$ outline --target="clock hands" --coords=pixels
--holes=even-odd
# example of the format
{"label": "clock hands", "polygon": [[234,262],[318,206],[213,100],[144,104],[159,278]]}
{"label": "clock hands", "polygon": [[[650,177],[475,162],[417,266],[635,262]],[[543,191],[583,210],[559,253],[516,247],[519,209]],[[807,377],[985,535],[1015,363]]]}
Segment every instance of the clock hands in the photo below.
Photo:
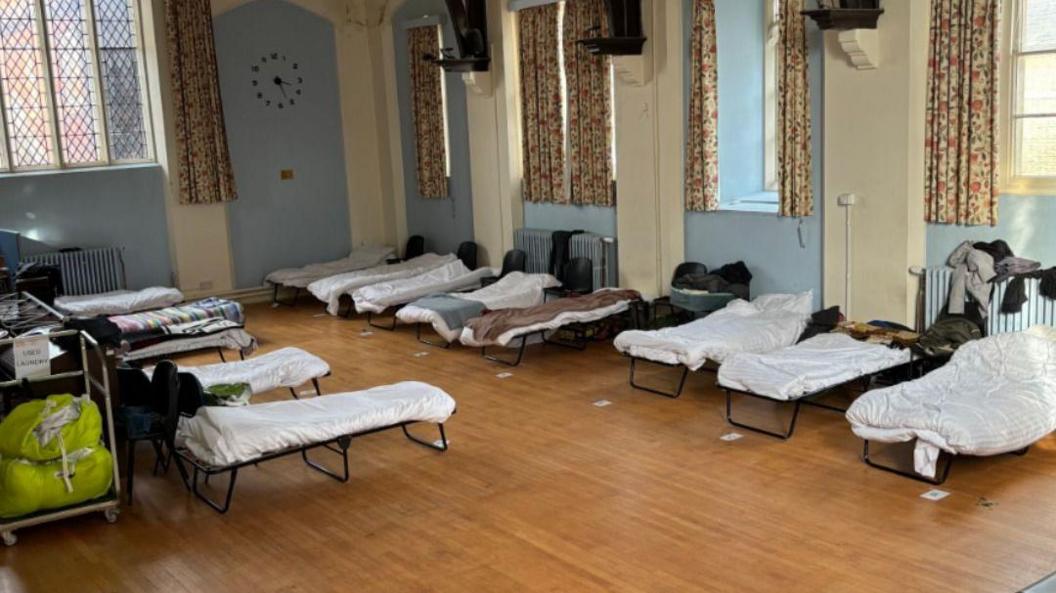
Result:
{"label": "clock hands", "polygon": [[280,89],[284,97],[288,97],[287,96],[284,86],[292,86],[291,83],[285,82],[280,76],[276,76],[273,81]]}

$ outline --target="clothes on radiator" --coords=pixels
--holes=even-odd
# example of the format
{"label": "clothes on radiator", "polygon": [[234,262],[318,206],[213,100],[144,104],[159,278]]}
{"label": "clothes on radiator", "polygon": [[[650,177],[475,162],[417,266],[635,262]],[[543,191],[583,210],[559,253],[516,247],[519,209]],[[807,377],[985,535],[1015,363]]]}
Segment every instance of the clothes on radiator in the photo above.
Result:
{"label": "clothes on radiator", "polygon": [[1014,257],[1014,252],[1004,240],[998,239],[991,242],[975,242],[972,246],[973,248],[984,252],[988,254],[992,257],[994,262],[999,262],[1009,257]]}
{"label": "clothes on radiator", "polygon": [[1040,262],[1024,258],[1010,256],[996,262],[995,269],[998,275],[992,282],[996,284],[1014,276],[1031,273],[1041,268]]}
{"label": "clothes on radiator", "polygon": [[1035,270],[1025,273],[1020,273],[1013,276],[1007,286],[1001,309],[1002,313],[1013,314],[1021,312],[1023,306],[1028,300],[1024,283],[1028,279],[1041,279],[1039,291],[1042,296],[1051,299],[1056,299],[1056,267],[1044,270]]}
{"label": "clothes on radiator", "polygon": [[948,303],[949,313],[956,315],[965,313],[966,297],[971,296],[977,304],[980,314],[984,318],[988,315],[992,286],[991,281],[998,275],[994,269],[994,259],[988,252],[975,248],[972,242],[966,240],[952,253],[947,264],[954,268],[950,288]]}

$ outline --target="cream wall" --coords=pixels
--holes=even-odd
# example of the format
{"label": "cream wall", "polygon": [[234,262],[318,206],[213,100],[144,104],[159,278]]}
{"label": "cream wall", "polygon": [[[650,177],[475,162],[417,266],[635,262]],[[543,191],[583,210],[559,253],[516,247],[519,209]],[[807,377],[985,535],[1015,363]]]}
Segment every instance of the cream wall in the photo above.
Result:
{"label": "cream wall", "polygon": [[924,115],[929,14],[928,3],[917,0],[887,0],[879,28],[879,68],[861,71],[852,66],[833,32],[826,33],[824,99],[824,268],[825,304],[849,310],[844,294],[846,235],[844,225],[844,209],[836,204],[837,196],[853,192],[859,200],[851,210],[851,298],[848,306],[852,317],[859,320],[882,319],[913,323],[917,280],[908,273],[909,266],[922,265],[925,259],[925,224],[923,218]]}

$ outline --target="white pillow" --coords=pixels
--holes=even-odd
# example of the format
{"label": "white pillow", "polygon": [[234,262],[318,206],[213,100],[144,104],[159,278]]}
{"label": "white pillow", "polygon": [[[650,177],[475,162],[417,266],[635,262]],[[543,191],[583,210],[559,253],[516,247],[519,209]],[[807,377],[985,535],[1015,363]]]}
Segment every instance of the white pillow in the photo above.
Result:
{"label": "white pillow", "polygon": [[791,313],[807,316],[811,315],[813,311],[813,295],[812,290],[797,294],[770,294],[760,296],[753,300],[752,304],[761,311],[785,311]]}

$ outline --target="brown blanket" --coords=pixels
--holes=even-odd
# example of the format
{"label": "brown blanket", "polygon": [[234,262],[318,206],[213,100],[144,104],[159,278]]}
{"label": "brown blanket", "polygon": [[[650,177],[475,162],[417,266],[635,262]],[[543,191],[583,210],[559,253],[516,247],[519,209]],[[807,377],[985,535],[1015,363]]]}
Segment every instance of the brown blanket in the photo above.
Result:
{"label": "brown blanket", "polygon": [[508,331],[550,321],[562,313],[571,312],[586,312],[614,305],[623,301],[637,300],[641,298],[639,292],[632,290],[600,290],[585,296],[563,298],[532,307],[520,309],[505,309],[494,311],[468,321],[465,326],[471,328],[477,341],[493,341]]}

